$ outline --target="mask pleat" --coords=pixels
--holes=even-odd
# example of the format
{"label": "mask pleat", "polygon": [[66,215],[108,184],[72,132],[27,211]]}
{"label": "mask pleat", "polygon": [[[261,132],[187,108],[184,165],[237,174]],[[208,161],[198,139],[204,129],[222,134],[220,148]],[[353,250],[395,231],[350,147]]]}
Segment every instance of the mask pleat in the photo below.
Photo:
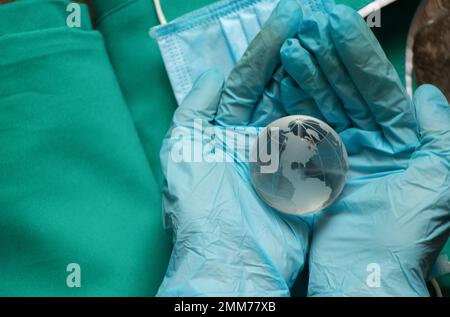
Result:
{"label": "mask pleat", "polygon": [[267,20],[276,6],[278,4],[279,0],[274,0],[276,1],[266,1],[262,3],[258,6],[254,6],[253,9],[254,13],[258,20],[261,29],[262,26]]}
{"label": "mask pleat", "polygon": [[242,27],[241,21],[239,16],[232,16],[228,17],[220,18],[220,25],[222,33],[227,42],[228,48],[234,64],[236,64],[245,51],[248,45],[248,41],[245,32]]}
{"label": "mask pleat", "polygon": [[247,43],[250,43],[258,33],[262,26],[257,15],[254,8],[252,8],[252,12],[243,12],[240,16],[240,18],[241,26],[246,37]]}
{"label": "mask pleat", "polygon": [[[163,26],[156,27],[151,33],[157,39],[178,103],[182,101],[200,75],[208,69],[215,68],[227,76],[242,56],[250,43],[260,30],[280,0],[225,0],[191,13]],[[302,5],[304,12],[309,12],[326,9],[324,5],[334,2],[331,0],[299,0]]]}

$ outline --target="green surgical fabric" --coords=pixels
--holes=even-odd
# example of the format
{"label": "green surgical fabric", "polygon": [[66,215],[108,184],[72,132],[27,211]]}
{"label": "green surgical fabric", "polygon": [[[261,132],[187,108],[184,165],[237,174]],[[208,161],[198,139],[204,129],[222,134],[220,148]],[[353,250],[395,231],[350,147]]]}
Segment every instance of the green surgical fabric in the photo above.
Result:
{"label": "green surgical fabric", "polygon": [[[78,29],[65,26],[65,1],[60,1],[61,10],[54,10],[55,1],[29,1],[26,8],[16,11],[22,2],[3,5],[0,11],[0,21],[10,20],[7,35],[3,31],[0,37],[0,287],[0,296],[134,296],[153,295],[162,278],[164,257],[168,248],[163,242],[165,238],[160,219],[160,194],[108,57],[101,34],[85,25]],[[68,287],[67,278],[71,281],[67,266],[71,263],[78,263],[81,269],[81,287]],[[48,19],[35,19],[33,25],[25,25],[37,11],[43,16],[48,12]]]}
{"label": "green surgical fabric", "polygon": [[[162,174],[159,161],[159,153],[162,141],[166,133],[177,105],[164,67],[157,43],[149,37],[148,30],[159,23],[151,0],[97,0],[93,3],[97,23],[96,27],[103,35],[109,56],[137,131],[151,169],[158,185],[162,184]],[[152,240],[148,244],[158,251],[146,265],[146,271],[148,294],[152,296],[156,294],[167,267],[171,251],[170,236],[163,229],[163,224],[161,203],[150,205],[149,217],[154,225],[159,224],[160,228],[151,227],[147,229]],[[180,15],[214,2],[209,0],[177,1],[164,1],[165,10],[169,4],[171,14]]]}
{"label": "green surgical fabric", "polygon": [[[152,0],[97,0],[93,2],[96,19],[96,28],[102,33],[114,69],[150,164],[160,184],[162,180],[162,175],[159,164],[159,153],[162,141],[170,124],[173,112],[177,106],[164,66],[157,43],[149,35],[150,28],[159,24]],[[213,0],[171,1],[163,0],[164,9],[176,15],[180,15],[215,2]],[[170,255],[170,249],[166,255]]]}

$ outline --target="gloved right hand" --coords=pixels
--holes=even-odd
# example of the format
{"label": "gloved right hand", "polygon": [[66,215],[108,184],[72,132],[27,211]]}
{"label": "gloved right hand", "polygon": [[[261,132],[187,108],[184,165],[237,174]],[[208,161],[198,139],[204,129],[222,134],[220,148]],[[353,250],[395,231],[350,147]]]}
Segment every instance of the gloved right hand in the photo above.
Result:
{"label": "gloved right hand", "polygon": [[372,32],[356,12],[345,6],[336,6],[330,16],[320,15],[303,22],[298,39],[291,39],[286,42],[281,51],[283,65],[295,81],[285,79],[282,99],[289,113],[313,115],[326,121],[339,132],[349,154],[350,170],[346,188],[337,202],[325,210],[315,215],[309,258],[310,279],[309,284],[309,296],[429,296],[425,282],[432,266],[449,235],[450,225],[450,108],[444,95],[434,86],[427,85],[419,88],[411,101],[395,71]]}
{"label": "gloved right hand", "polygon": [[[256,138],[258,122],[267,120],[274,115],[270,94],[265,88],[270,84],[274,72],[280,61],[279,51],[285,39],[294,35],[300,22],[300,7],[295,0],[283,0],[248,49],[224,85],[223,75],[215,71],[210,71],[201,76],[174,115],[172,127],[162,146],[161,161],[166,181],[163,191],[164,208],[168,221],[173,226],[174,246],[166,276],[158,292],[158,296],[290,296],[290,288],[303,267],[308,248],[309,224],[303,219],[278,213],[260,199],[253,188],[249,173],[249,148]],[[181,152],[186,154],[186,159],[174,158]],[[255,113],[265,114],[253,119]]]}

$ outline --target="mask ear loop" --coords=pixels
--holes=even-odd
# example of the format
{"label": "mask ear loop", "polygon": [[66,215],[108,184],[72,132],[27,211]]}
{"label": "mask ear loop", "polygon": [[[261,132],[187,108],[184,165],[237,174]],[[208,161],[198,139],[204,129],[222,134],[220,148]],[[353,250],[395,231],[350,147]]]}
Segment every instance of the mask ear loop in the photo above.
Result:
{"label": "mask ear loop", "polygon": [[167,24],[167,21],[165,16],[161,5],[160,0],[153,0],[153,1],[157,15],[159,21],[161,25]]}
{"label": "mask ear loop", "polygon": [[377,11],[381,10],[381,8],[385,7],[392,3],[396,1],[397,0],[374,0],[369,4],[364,7],[358,11],[360,15],[364,18]]}

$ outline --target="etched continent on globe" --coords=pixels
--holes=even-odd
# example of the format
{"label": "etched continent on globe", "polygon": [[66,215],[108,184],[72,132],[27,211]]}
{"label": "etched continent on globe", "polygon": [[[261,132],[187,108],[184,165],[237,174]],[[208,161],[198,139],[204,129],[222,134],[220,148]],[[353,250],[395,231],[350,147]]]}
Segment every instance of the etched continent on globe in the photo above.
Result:
{"label": "etched continent on globe", "polygon": [[264,163],[259,160],[261,148],[255,145],[252,151],[257,151],[258,161],[250,164],[252,178],[254,186],[261,198],[274,208],[280,211],[291,214],[304,214],[314,212],[322,209],[334,202],[343,189],[348,168],[348,160],[344,145],[336,132],[323,122],[314,118],[305,116],[290,116],[274,122],[261,132],[260,141],[264,140],[269,143],[265,148],[273,155],[274,151],[278,151],[279,163],[278,168],[271,173],[263,172]]}

